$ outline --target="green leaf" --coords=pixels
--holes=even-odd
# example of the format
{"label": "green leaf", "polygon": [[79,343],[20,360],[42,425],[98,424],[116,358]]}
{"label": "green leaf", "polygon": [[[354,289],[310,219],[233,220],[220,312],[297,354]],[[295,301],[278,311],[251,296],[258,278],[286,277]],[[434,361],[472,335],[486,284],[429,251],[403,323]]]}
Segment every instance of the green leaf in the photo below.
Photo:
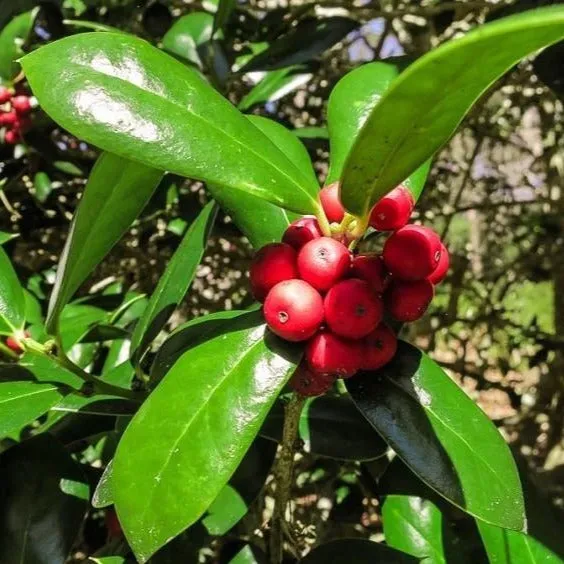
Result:
{"label": "green leaf", "polygon": [[489,558],[490,564],[561,564],[563,561],[555,554],[540,542],[533,537],[525,534],[493,526],[477,520],[478,528]]}
{"label": "green leaf", "polygon": [[51,181],[48,175],[44,172],[37,172],[34,178],[34,194],[37,200],[41,203],[45,202],[49,196],[52,190],[52,186]]}
{"label": "green leaf", "polygon": [[257,104],[276,101],[308,82],[314,74],[301,72],[301,67],[297,66],[291,66],[291,67],[269,72],[243,97],[238,107],[244,112]]}
{"label": "green leaf", "polygon": [[[330,141],[330,166],[326,183],[331,183],[341,179],[346,160],[362,128],[371,112],[396,78],[400,72],[400,63],[380,62],[375,62],[363,65],[344,76],[337,84],[331,93],[328,104],[328,113],[327,117]],[[423,189],[430,165],[429,161],[416,170],[410,177],[404,180],[404,184],[409,187],[415,199],[418,199]]]}
{"label": "green leaf", "polygon": [[24,426],[29,424],[45,413],[61,399],[61,393],[55,385],[46,383],[40,383],[33,381],[15,381],[13,382],[0,382],[0,439],[18,433]]}
{"label": "green leaf", "polygon": [[329,139],[329,135],[327,127],[313,127],[305,127],[293,130],[293,132],[298,138],[303,139]]}
{"label": "green leaf", "polygon": [[69,161],[54,161],[53,166],[57,169],[63,172],[72,176],[77,176],[79,177],[84,176],[84,171],[77,166],[73,163]]}
{"label": "green leaf", "polygon": [[197,48],[211,40],[214,21],[214,17],[206,12],[194,12],[185,15],[176,20],[172,26],[163,37],[162,43],[165,50],[189,61],[201,67],[202,63]]}
{"label": "green leaf", "polygon": [[[387,445],[361,414],[348,396],[331,396],[325,395],[307,401],[302,411],[299,428],[299,435],[305,451],[311,454],[342,460],[371,460],[385,455],[388,449]],[[281,442],[284,417],[284,409],[283,402],[278,401],[268,415],[260,432],[261,435],[277,442]]]}
{"label": "green leaf", "polygon": [[307,556],[300,561],[303,564],[316,564],[339,563],[350,562],[356,564],[415,564],[419,562],[417,558],[391,548],[382,544],[359,538],[345,538],[331,541],[321,545],[312,550]]}
{"label": "green leaf", "polygon": [[298,349],[267,334],[259,311],[242,314],[224,325],[222,331],[190,349],[180,357],[128,426],[119,444],[113,464],[112,485],[118,514],[128,540],[139,560],[144,563],[155,551],[196,521],[212,503],[237,467],[254,438],[277,395],[295,368],[300,356]]}
{"label": "green leaf", "polygon": [[126,564],[125,558],[121,556],[107,556],[109,557],[95,558],[92,557],[88,559],[94,564]]}
{"label": "green leaf", "polygon": [[19,361],[19,366],[27,371],[29,375],[39,382],[65,386],[77,390],[81,388],[84,383],[83,380],[73,373],[60,366],[57,362],[47,356],[30,351],[26,351]]}
{"label": "green leaf", "polygon": [[376,202],[427,160],[447,142],[473,104],[488,87],[522,58],[564,37],[564,6],[555,6],[527,12],[485,25],[461,38],[449,41],[419,59],[397,78],[368,116],[347,158],[342,179],[342,200],[346,208],[356,215],[365,216]]}
{"label": "green leaf", "polygon": [[47,322],[47,330],[55,333],[61,310],[94,269],[127,230],[146,204],[162,177],[163,173],[143,165],[138,164],[109,153],[105,153],[100,156],[93,169],[72,223],[69,235],[59,263],[55,285],[50,301]]}
{"label": "green leaf", "polygon": [[2,81],[9,82],[18,74],[19,66],[15,62],[23,53],[22,46],[33,27],[33,24],[38,11],[38,7],[32,10],[14,17],[0,32],[0,84]]}
{"label": "green leaf", "polygon": [[95,508],[103,508],[112,505],[114,501],[112,486],[112,472],[113,460],[110,460],[101,476],[92,498],[92,506]]}
{"label": "green leaf", "polygon": [[362,373],[347,382],[347,388],[358,408],[404,462],[428,485],[452,503],[465,511],[490,523],[517,530],[523,530],[525,526],[524,501],[517,469],[510,450],[497,429],[487,417],[435,362],[412,346],[400,341],[397,353],[393,361],[376,373]]}
{"label": "green leaf", "polygon": [[289,159],[270,142],[237,110],[207,83],[200,74],[144,41],[129,35],[108,33],[96,34],[84,33],[56,41],[22,58],[22,64],[32,88],[42,107],[55,121],[75,135],[105,150],[152,167],[255,195],[300,213],[311,213],[318,209],[317,187],[295,169]]}
{"label": "green leaf", "polygon": [[0,334],[10,334],[23,329],[25,322],[25,312],[26,306],[24,293],[17,276],[5,251],[0,246]]}
{"label": "green leaf", "polygon": [[393,495],[386,497],[382,510],[382,516],[384,528],[384,533],[387,545],[417,557],[425,564],[445,564],[447,560],[443,546],[443,517],[440,511],[431,501],[417,497]]}
{"label": "green leaf", "polygon": [[239,72],[244,73],[260,70],[274,70],[309,61],[343,39],[347,34],[360,25],[357,21],[341,16],[335,16],[323,19],[306,19],[301,21],[286,34],[273,41],[268,47],[250,60]]}
{"label": "green leaf", "polygon": [[84,337],[90,332],[93,326],[101,322],[108,320],[109,314],[102,309],[88,305],[70,304],[65,307],[61,313],[59,323],[59,332],[63,346],[64,351],[67,352]]}
{"label": "green leaf", "polygon": [[7,242],[19,236],[17,235],[19,234],[4,232],[4,231],[0,231],[0,245],[2,245]]}
{"label": "green leaf", "polygon": [[[244,233],[255,248],[259,248],[268,243],[280,241],[285,230],[291,222],[300,216],[251,195],[233,192],[228,187],[209,185],[208,189],[222,207],[231,217],[240,230]],[[283,152],[287,155],[294,165],[298,169],[309,178],[312,185],[318,182],[307,151],[301,142],[285,127],[272,120],[257,116],[248,116],[249,120]]]}
{"label": "green leaf", "polygon": [[2,485],[0,496],[0,562],[6,563],[33,564],[43,563],[64,564],[79,532],[88,507],[88,501],[83,496],[89,487],[80,467],[57,440],[48,434],[41,434],[12,447],[0,456],[0,478]]}
{"label": "green leaf", "polygon": [[213,24],[213,35],[215,36],[217,31],[223,31],[230,18],[231,14],[235,8],[237,3],[236,0],[219,0],[216,11]]}
{"label": "green leaf", "polygon": [[211,230],[217,214],[217,207],[213,201],[208,203],[191,225],[169,263],[156,288],[143,315],[135,327],[132,339],[131,348],[135,359],[140,360],[148,347],[166,323],[190,287],[204,253]]}

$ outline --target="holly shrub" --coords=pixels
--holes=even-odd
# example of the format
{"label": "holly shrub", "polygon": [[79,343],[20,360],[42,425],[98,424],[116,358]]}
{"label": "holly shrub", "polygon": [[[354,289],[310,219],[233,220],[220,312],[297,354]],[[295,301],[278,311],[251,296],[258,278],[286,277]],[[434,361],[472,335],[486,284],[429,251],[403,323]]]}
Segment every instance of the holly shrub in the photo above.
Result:
{"label": "holly shrub", "polygon": [[[103,26],[54,41],[18,58],[34,100],[57,125],[103,151],[89,176],[60,259],[45,321],[35,296],[21,286],[6,252],[0,249],[0,334],[4,335],[0,395],[0,436],[18,441],[0,454],[1,498],[0,563],[64,563],[87,513],[103,513],[109,543],[93,562],[198,562],[198,551],[213,538],[225,541],[267,482],[273,495],[259,527],[239,537],[230,562],[447,562],[463,561],[464,531],[452,542],[449,522],[464,522],[468,532],[478,530],[490,562],[560,562],[552,552],[528,534],[525,503],[518,471],[508,446],[491,421],[429,355],[397,337],[403,323],[421,318],[448,269],[448,251],[431,228],[408,222],[423,189],[431,161],[481,95],[520,60],[564,38],[564,7],[556,5],[500,19],[445,43],[413,62],[386,60],[364,64],[344,76],[331,91],[327,114],[331,166],[322,189],[300,138],[274,120],[241,113],[197,68],[210,55],[234,2],[221,2],[215,16],[205,13],[208,52],[196,40],[186,48],[165,35],[161,49],[133,35]],[[144,209],[166,172],[204,182],[211,200],[191,224],[149,299],[127,292],[107,311],[72,297]],[[329,539],[312,547],[298,543],[289,505],[295,456],[328,456],[343,465],[343,482],[352,461],[374,476],[383,499],[383,539]],[[254,305],[188,320],[163,339],[162,331],[193,282],[220,207],[258,251],[249,272]],[[11,78],[0,92],[0,117],[6,143],[18,142],[33,106],[27,95],[16,95]],[[106,437],[104,469],[89,465],[85,437]],[[271,68],[272,47],[241,64],[239,71]],[[381,251],[369,255],[359,251],[365,239],[376,240]],[[98,422],[84,435],[77,412]],[[173,57],[188,50],[191,66]],[[178,25],[198,26],[196,14]]]}

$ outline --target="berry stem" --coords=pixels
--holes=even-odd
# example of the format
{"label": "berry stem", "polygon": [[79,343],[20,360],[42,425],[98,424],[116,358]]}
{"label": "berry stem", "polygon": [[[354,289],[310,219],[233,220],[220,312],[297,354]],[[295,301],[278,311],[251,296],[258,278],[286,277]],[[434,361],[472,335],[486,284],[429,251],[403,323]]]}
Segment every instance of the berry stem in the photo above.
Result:
{"label": "berry stem", "polygon": [[332,235],[331,227],[326,215],[320,203],[317,210],[316,215],[317,221],[318,219],[319,226],[324,236],[331,237]]}
{"label": "berry stem", "polygon": [[285,408],[285,414],[282,440],[280,450],[273,470],[276,486],[274,497],[274,505],[271,523],[270,546],[270,560],[272,564],[281,564],[283,557],[283,537],[286,512],[293,480],[293,470],[296,441],[299,425],[300,417],[306,398],[299,394],[293,393]]}

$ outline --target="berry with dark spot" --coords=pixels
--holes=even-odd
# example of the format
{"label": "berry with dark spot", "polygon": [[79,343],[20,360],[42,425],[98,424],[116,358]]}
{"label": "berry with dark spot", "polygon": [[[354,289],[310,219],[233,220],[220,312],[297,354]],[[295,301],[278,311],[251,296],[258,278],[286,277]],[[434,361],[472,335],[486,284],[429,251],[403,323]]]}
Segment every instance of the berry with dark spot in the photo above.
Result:
{"label": "berry with dark spot", "polygon": [[422,280],[431,274],[439,263],[441,255],[441,242],[439,237],[431,228],[415,225],[408,225],[393,233],[384,244],[383,255],[385,266],[392,275],[402,280]]}
{"label": "berry with dark spot", "polygon": [[329,331],[320,331],[307,343],[305,353],[306,360],[309,367],[314,373],[331,374],[339,378],[348,378],[354,375],[359,369],[362,353],[362,347],[360,341],[347,340]]}
{"label": "berry with dark spot", "polygon": [[433,284],[436,285],[442,282],[445,278],[448,272],[450,264],[449,254],[444,244],[441,243],[441,256],[438,264],[434,271],[426,278]]}
{"label": "berry with dark spot", "polygon": [[317,396],[326,393],[332,386],[336,378],[332,374],[316,373],[309,369],[306,363],[302,362],[297,368],[289,382],[289,386],[300,395],[307,397]]}
{"label": "berry with dark spot", "polygon": [[391,191],[378,201],[372,210],[370,218],[370,225],[379,231],[388,231],[397,230],[405,226],[408,222],[414,207],[414,199],[409,190],[405,187],[400,185]]}
{"label": "berry with dark spot", "polygon": [[392,317],[398,321],[405,322],[410,322],[415,321],[423,316],[434,296],[434,288],[432,284],[428,279],[412,281],[393,280],[386,296],[387,300],[387,306]]}
{"label": "berry with dark spot", "polygon": [[349,279],[338,283],[329,290],[324,301],[325,317],[327,324],[332,331],[338,335],[350,339],[361,339],[373,331],[382,320],[383,312],[383,302],[371,289],[366,281],[358,279]]}
{"label": "berry with dark spot", "polygon": [[354,257],[352,261],[351,276],[357,278],[364,280],[369,284],[373,291],[379,294],[383,294],[388,282],[388,274],[381,256],[375,254],[371,255],[359,255]]}
{"label": "berry with dark spot", "polygon": [[320,291],[328,291],[332,286],[346,275],[350,268],[351,260],[351,254],[345,245],[329,237],[321,237],[311,241],[305,245],[298,254],[297,263],[299,275],[304,280]]}
{"label": "berry with dark spot", "polygon": [[397,338],[394,332],[385,324],[381,323],[377,328],[364,339],[363,346],[363,353],[361,359],[361,370],[376,370],[382,367],[391,361],[395,354],[397,349]]}
{"label": "berry with dark spot", "polygon": [[269,328],[278,336],[288,341],[295,342],[307,340],[315,334],[320,327],[324,319],[323,306],[323,300],[318,291],[305,281],[297,279],[293,279],[278,283],[269,291],[264,304],[264,315]]}

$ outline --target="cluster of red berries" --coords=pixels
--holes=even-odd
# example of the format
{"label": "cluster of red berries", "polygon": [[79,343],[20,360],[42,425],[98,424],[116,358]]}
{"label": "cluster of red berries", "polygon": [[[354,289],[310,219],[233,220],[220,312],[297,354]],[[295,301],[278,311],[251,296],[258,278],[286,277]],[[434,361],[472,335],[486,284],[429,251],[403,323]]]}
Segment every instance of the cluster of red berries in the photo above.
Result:
{"label": "cluster of red berries", "polygon": [[35,98],[28,96],[24,94],[18,95],[8,88],[0,86],[0,131],[4,134],[0,136],[5,144],[12,145],[18,143],[21,139],[23,134],[30,128],[31,122],[29,115],[36,104]]}
{"label": "cluster of red berries", "polygon": [[[424,314],[434,295],[434,286],[443,280],[449,268],[448,254],[438,235],[427,227],[407,224],[414,205],[411,193],[401,185],[379,201],[371,211],[370,224],[379,231],[393,231],[385,243],[382,254],[354,255],[346,245],[347,235],[336,231],[336,237],[324,237],[315,216],[305,216],[293,222],[286,231],[281,242],[266,245],[257,252],[250,269],[251,288],[255,298],[262,303],[266,324],[279,337],[292,342],[306,341],[305,358],[291,381],[291,386],[303,395],[318,395],[328,390],[337,378],[349,378],[360,370],[376,370],[389,362],[396,353],[397,336],[383,320],[385,315],[399,322],[413,322]],[[327,218],[335,226],[345,218],[345,211],[339,199],[337,183],[321,189],[320,199]]]}

